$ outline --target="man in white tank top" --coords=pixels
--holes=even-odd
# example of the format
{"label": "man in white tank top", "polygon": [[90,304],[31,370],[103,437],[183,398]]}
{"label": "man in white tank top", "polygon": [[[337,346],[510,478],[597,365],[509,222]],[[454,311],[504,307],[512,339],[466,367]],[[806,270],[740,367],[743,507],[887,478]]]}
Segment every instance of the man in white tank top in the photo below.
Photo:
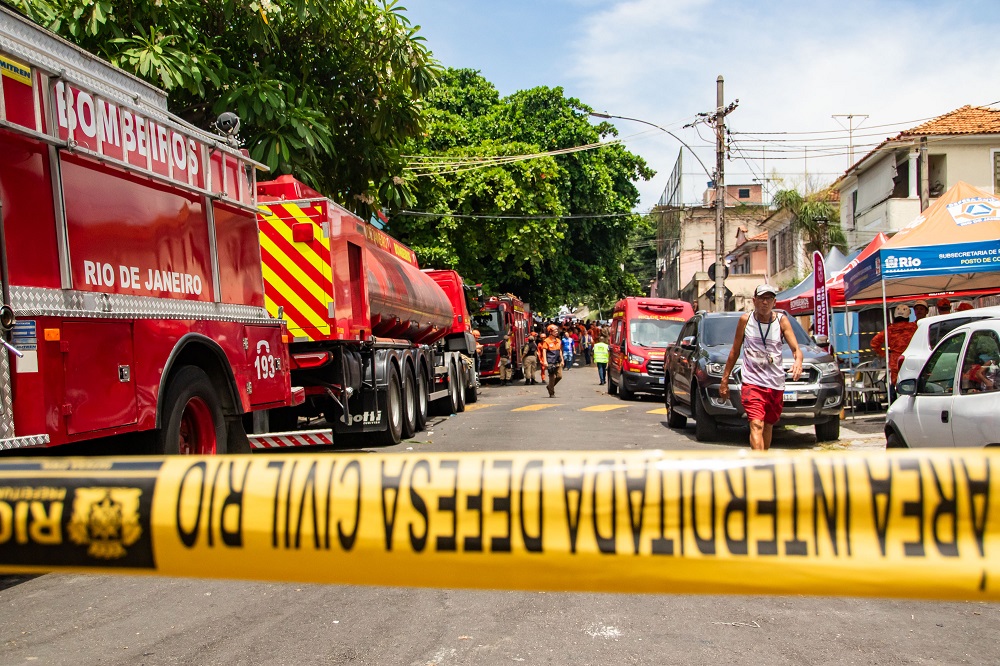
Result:
{"label": "man in white tank top", "polygon": [[782,414],[785,373],[782,361],[782,339],[789,345],[794,357],[791,373],[794,381],[801,376],[803,357],[791,325],[783,314],[773,311],[777,289],[765,283],[757,287],[754,294],[754,310],[742,316],[737,327],[734,342],[723,373],[719,393],[721,400],[729,400],[729,377],[741,352],[743,358],[741,400],[749,422],[751,449],[768,451],[771,443],[773,427]]}

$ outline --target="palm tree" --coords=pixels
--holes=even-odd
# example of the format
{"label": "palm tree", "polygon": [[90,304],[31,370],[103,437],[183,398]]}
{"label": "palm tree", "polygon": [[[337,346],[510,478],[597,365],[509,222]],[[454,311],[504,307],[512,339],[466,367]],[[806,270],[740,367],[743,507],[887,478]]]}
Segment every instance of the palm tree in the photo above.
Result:
{"label": "palm tree", "polygon": [[814,251],[818,251],[825,256],[831,247],[836,247],[846,254],[847,250],[847,241],[839,222],[839,207],[830,201],[830,189],[804,196],[794,189],[777,191],[773,200],[775,206],[780,210],[786,210],[792,214],[792,228],[804,237],[806,251],[810,254]]}

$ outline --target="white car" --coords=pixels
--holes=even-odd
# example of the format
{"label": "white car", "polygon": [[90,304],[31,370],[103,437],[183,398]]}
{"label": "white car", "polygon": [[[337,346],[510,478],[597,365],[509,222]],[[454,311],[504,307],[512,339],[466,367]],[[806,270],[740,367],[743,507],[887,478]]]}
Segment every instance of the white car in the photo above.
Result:
{"label": "white car", "polygon": [[971,322],[991,318],[1000,318],[1000,307],[995,306],[969,310],[934,316],[930,316],[916,322],[917,328],[901,358],[901,363],[898,374],[897,382],[906,379],[915,378],[936,345],[946,334],[955,329]]}
{"label": "white car", "polygon": [[945,335],[914,378],[902,379],[897,383],[898,397],[887,413],[885,430],[888,448],[909,447],[979,447],[1000,445],[1000,319],[983,319],[958,328]]}

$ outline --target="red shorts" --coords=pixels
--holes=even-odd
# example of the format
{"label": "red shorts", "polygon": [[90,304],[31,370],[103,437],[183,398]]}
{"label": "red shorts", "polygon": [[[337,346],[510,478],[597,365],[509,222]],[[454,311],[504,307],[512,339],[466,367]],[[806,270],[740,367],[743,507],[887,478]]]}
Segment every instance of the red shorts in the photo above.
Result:
{"label": "red shorts", "polygon": [[769,424],[775,424],[779,419],[783,409],[783,391],[779,389],[773,389],[750,384],[743,384],[741,391],[741,400],[748,419],[753,420],[761,420]]}

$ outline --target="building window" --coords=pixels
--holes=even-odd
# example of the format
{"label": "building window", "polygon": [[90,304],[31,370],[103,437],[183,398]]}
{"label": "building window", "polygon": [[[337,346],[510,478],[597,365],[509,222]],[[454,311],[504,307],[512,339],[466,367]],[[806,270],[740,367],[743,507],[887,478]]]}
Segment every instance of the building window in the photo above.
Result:
{"label": "building window", "polygon": [[994,185],[994,194],[1000,193],[1000,151],[993,151]]}
{"label": "building window", "polygon": [[746,199],[750,198],[750,188],[738,188],[738,199]]}

